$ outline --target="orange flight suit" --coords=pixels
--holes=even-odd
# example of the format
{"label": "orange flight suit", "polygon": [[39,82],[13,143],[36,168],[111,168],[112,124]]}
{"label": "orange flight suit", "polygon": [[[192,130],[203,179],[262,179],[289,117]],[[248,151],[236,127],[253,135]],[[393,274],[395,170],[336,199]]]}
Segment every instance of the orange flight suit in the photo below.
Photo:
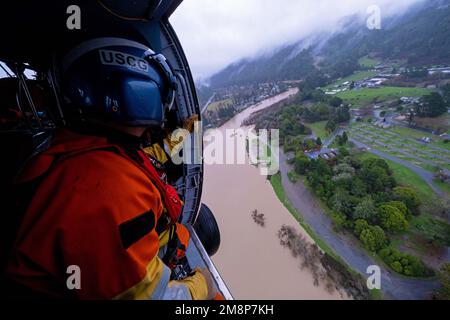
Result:
{"label": "orange flight suit", "polygon": [[[23,219],[7,269],[8,276],[15,281],[36,291],[55,297],[73,297],[81,299],[206,299],[208,291],[205,279],[199,271],[183,281],[170,281],[170,269],[158,258],[159,240],[155,227],[167,206],[180,210],[179,198],[172,193],[161,192],[140,163],[126,156],[126,152],[119,146],[111,144],[104,138],[82,135],[66,130],[62,130],[56,134],[51,148],[35,157],[19,177],[17,183],[23,183],[43,176]],[[66,282],[68,277],[67,268],[72,265],[78,266],[80,271],[81,289],[68,290]]]}

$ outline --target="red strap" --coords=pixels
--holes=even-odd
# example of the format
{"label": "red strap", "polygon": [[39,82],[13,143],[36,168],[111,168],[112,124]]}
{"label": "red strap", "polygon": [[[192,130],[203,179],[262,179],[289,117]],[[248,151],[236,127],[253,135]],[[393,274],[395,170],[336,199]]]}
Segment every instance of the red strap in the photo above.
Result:
{"label": "red strap", "polygon": [[168,215],[173,223],[177,222],[180,216],[182,207],[182,203],[174,187],[167,183],[162,180],[150,160],[141,149],[138,153],[142,160],[142,164],[141,167],[160,192]]}

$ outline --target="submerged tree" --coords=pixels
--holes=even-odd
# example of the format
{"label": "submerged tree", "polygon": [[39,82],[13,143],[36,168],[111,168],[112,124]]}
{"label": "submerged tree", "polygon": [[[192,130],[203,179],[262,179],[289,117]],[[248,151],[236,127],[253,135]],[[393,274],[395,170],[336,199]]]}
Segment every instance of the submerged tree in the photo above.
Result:
{"label": "submerged tree", "polygon": [[252,213],[252,217],[255,223],[261,226],[261,227],[265,227],[265,215],[261,213],[262,214],[258,214],[258,211],[255,209]]}

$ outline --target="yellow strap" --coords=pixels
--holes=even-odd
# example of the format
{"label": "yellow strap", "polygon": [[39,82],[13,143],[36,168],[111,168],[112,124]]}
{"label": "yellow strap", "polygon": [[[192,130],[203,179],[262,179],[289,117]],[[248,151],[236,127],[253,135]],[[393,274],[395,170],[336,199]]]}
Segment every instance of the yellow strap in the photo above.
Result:
{"label": "yellow strap", "polygon": [[163,148],[158,144],[155,144],[150,147],[148,147],[142,150],[146,153],[146,154],[156,160],[162,164],[165,164],[168,160],[168,158]]}

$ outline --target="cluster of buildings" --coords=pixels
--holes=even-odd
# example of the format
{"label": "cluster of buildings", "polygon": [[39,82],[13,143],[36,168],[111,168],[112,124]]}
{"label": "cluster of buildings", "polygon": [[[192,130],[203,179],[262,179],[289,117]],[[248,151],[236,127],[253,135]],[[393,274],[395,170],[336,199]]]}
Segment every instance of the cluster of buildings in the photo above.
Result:
{"label": "cluster of buildings", "polygon": [[[236,109],[239,110],[243,110],[253,105],[263,101],[267,99],[276,95],[280,94],[283,90],[279,84],[275,83],[264,83],[262,84],[258,84],[256,88],[254,89],[251,97],[242,99],[240,102],[239,100]],[[247,87],[241,87],[242,90],[245,91]],[[240,95],[234,95],[235,99]]]}
{"label": "cluster of buildings", "polygon": [[402,103],[403,104],[408,105],[412,105],[416,104],[420,102],[420,98],[408,97],[401,97],[400,100]]}
{"label": "cluster of buildings", "polygon": [[281,91],[279,84],[265,83],[263,84],[259,84],[258,87],[259,95],[255,97],[254,103],[255,102],[259,102],[276,95],[282,92]]}
{"label": "cluster of buildings", "polygon": [[351,86],[352,82],[348,81],[338,85],[334,85],[333,88],[334,89],[328,90],[324,93],[328,95],[333,95],[350,90],[351,90]]}
{"label": "cluster of buildings", "polygon": [[428,70],[428,74],[431,75],[436,74],[434,73],[439,73],[450,74],[450,67],[435,67],[433,68],[429,68]]}
{"label": "cluster of buildings", "polygon": [[358,81],[347,81],[340,84],[334,85],[332,89],[326,91],[325,93],[329,95],[334,95],[343,92],[355,89],[370,88],[376,88],[381,86],[382,84],[390,79],[400,76],[400,74],[386,73],[381,73],[373,77],[369,77],[365,79]]}
{"label": "cluster of buildings", "polygon": [[312,160],[317,160],[320,158],[324,159],[325,160],[330,160],[335,159],[338,155],[338,151],[335,149],[331,149],[324,147],[319,150],[305,151],[305,155],[306,155]]}

